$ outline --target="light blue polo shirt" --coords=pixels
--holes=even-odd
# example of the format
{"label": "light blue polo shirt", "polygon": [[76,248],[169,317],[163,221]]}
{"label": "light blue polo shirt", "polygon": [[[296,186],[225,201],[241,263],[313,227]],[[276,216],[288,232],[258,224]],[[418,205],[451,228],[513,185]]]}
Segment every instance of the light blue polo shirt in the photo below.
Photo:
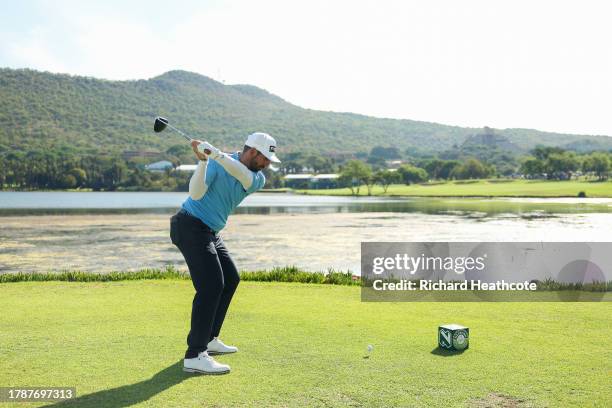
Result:
{"label": "light blue polo shirt", "polygon": [[[183,203],[182,206],[187,212],[201,220],[212,229],[217,232],[224,228],[228,217],[246,196],[262,188],[265,184],[265,177],[262,171],[253,172],[253,183],[249,189],[245,190],[240,182],[232,176],[216,161],[211,159],[208,162],[206,173],[206,183],[208,188],[203,197],[199,200],[193,200],[190,195]],[[239,152],[235,152],[230,156],[239,161]]]}

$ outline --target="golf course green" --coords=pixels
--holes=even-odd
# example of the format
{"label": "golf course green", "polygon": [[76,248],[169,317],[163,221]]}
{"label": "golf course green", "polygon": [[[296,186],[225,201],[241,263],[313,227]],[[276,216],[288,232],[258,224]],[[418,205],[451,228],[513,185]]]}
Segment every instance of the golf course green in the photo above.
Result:
{"label": "golf course green", "polygon": [[[610,302],[590,303],[361,303],[359,286],[243,281],[239,287],[221,335],[222,339],[241,348],[238,354],[217,357],[232,367],[231,374],[223,376],[200,376],[181,372],[193,292],[191,281],[181,279],[100,282],[20,282],[0,284],[0,348],[0,385],[5,386],[51,386],[76,387],[77,399],[71,402],[27,404],[33,406],[125,407],[130,406],[164,407],[305,406],[310,407],[357,406],[448,407],[523,406],[611,406],[612,349],[610,345],[612,306]],[[436,333],[439,324],[456,323],[470,327],[470,348],[461,354],[438,352]]]}
{"label": "golf course green", "polygon": [[[587,197],[612,197],[612,181],[585,181],[581,180],[559,181],[537,180],[492,179],[490,180],[471,180],[440,182],[407,185],[403,184],[390,185],[385,193],[381,185],[375,185],[372,189],[372,195],[401,196],[461,197],[577,197],[581,191],[585,193]],[[299,193],[317,195],[352,195],[351,190],[347,188],[340,188],[336,189],[323,189],[295,190]],[[358,195],[368,195],[367,187],[362,185]]]}

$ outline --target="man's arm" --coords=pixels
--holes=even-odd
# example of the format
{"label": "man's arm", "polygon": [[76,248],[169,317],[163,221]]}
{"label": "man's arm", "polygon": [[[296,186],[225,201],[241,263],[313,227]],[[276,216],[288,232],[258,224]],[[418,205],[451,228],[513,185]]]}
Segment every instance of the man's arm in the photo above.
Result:
{"label": "man's arm", "polygon": [[208,160],[200,160],[193,175],[192,176],[189,183],[189,191],[190,197],[194,200],[200,200],[208,190],[208,186],[206,183],[206,176],[207,170]]}
{"label": "man's arm", "polygon": [[[204,196],[208,189],[208,187],[214,180],[216,173],[214,168],[207,172],[209,155],[203,151],[202,152],[198,146],[202,143],[196,140],[192,140],[191,147],[199,161],[195,171],[190,180],[189,185],[189,193],[191,198],[195,200],[199,200]],[[206,179],[208,174],[208,180]]]}
{"label": "man's arm", "polygon": [[248,190],[253,184],[254,173],[240,161],[233,158],[229,155],[222,152],[207,142],[203,142],[201,148],[204,148],[210,151],[209,157],[217,161],[226,171],[240,182],[245,190]]}

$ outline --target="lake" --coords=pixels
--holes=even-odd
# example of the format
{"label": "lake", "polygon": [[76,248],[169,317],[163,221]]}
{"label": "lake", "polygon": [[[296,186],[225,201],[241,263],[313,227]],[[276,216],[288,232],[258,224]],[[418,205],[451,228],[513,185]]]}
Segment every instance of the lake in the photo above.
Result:
{"label": "lake", "polygon": [[[339,197],[306,196],[281,193],[257,193],[248,197],[231,217],[221,233],[240,270],[266,269],[275,266],[295,265],[315,272],[331,268],[359,273],[360,243],[378,241],[608,241],[612,227],[612,199],[589,199],[567,198],[539,199],[529,198],[503,199]],[[0,273],[74,269],[103,272],[175,265],[182,269],[186,268],[180,253],[171,243],[168,236],[169,218],[181,205],[188,193],[62,192],[0,192]]]}

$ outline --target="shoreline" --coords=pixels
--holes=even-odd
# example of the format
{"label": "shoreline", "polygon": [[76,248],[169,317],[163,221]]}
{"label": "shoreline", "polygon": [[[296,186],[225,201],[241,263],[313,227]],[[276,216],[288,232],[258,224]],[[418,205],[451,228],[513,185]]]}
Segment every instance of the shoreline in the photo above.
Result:
{"label": "shoreline", "polygon": [[[400,197],[413,198],[468,198],[483,199],[506,198],[522,198],[545,199],[565,198],[586,199],[597,198],[595,199],[607,198],[612,199],[612,195],[601,195],[583,197],[579,197],[576,195],[436,195],[402,194],[374,194],[370,195],[364,194],[355,195],[338,193],[339,194],[323,194],[297,191],[293,194],[315,196],[349,197],[359,198],[364,197],[392,197],[396,198]],[[317,192],[321,190],[313,190]]]}
{"label": "shoreline", "polygon": [[[0,284],[27,282],[76,282],[80,283],[89,282],[113,282],[143,280],[190,280],[189,271],[169,266],[163,269],[159,268],[147,268],[136,271],[116,271],[105,273],[63,270],[65,271],[25,273],[24,272],[0,274]],[[367,280],[363,281],[361,276],[353,274],[349,271],[345,272],[330,269],[326,272],[322,271],[308,271],[292,266],[276,267],[268,270],[246,271],[240,271],[240,276],[243,281],[278,283],[293,283],[370,287],[374,282]],[[533,280],[527,282],[533,286],[533,291],[572,291],[599,292],[603,293],[612,292],[612,281],[595,281],[591,283],[561,283],[549,278],[543,281]],[[398,282],[394,280],[390,282]]]}
{"label": "shoreline", "polygon": [[[296,195],[350,197],[387,197],[394,198],[401,197],[464,198],[486,199],[497,198],[536,198],[540,199],[551,198],[612,198],[612,180],[599,181],[595,180],[537,180],[515,179],[479,179],[475,180],[433,181],[427,183],[409,184],[390,184],[385,192],[381,185],[373,185],[370,195],[365,185],[359,186],[359,194],[353,194],[348,187],[327,189],[297,188],[286,187],[280,188],[270,188],[260,190],[256,193],[275,195],[281,194]],[[186,191],[169,191],[131,190],[95,191],[91,189],[59,189],[55,190],[40,189],[36,190],[0,190],[0,192],[23,193],[27,192],[72,193],[189,193]]]}
{"label": "shoreline", "polygon": [[[478,180],[437,182],[407,185],[403,184],[393,184],[388,186],[386,192],[380,185],[373,185],[370,196],[395,197],[424,197],[447,198],[584,198],[612,198],[612,181],[594,181],[572,180],[561,181],[539,180],[506,180],[502,183],[498,180],[480,179]],[[296,189],[293,193],[305,195],[323,195],[346,196],[368,196],[368,188],[364,185],[360,185],[358,194],[353,194],[348,187],[324,190],[312,189]]]}
{"label": "shoreline", "polygon": [[[433,198],[448,199],[448,198],[467,199],[521,198],[538,199],[556,199],[561,198],[588,199],[596,199],[607,198],[612,199],[612,193],[603,195],[596,194],[583,197],[569,194],[551,195],[523,194],[418,194],[404,194],[374,193],[370,195],[361,193],[358,195],[354,195],[349,192],[324,193],[325,190],[293,190],[290,189],[281,191],[270,191],[260,190],[256,194],[281,194],[311,196],[341,197],[366,198],[376,197],[399,198]],[[178,191],[111,191],[57,190],[0,190],[0,194],[3,193],[84,193],[181,193],[188,194],[188,192]]]}

